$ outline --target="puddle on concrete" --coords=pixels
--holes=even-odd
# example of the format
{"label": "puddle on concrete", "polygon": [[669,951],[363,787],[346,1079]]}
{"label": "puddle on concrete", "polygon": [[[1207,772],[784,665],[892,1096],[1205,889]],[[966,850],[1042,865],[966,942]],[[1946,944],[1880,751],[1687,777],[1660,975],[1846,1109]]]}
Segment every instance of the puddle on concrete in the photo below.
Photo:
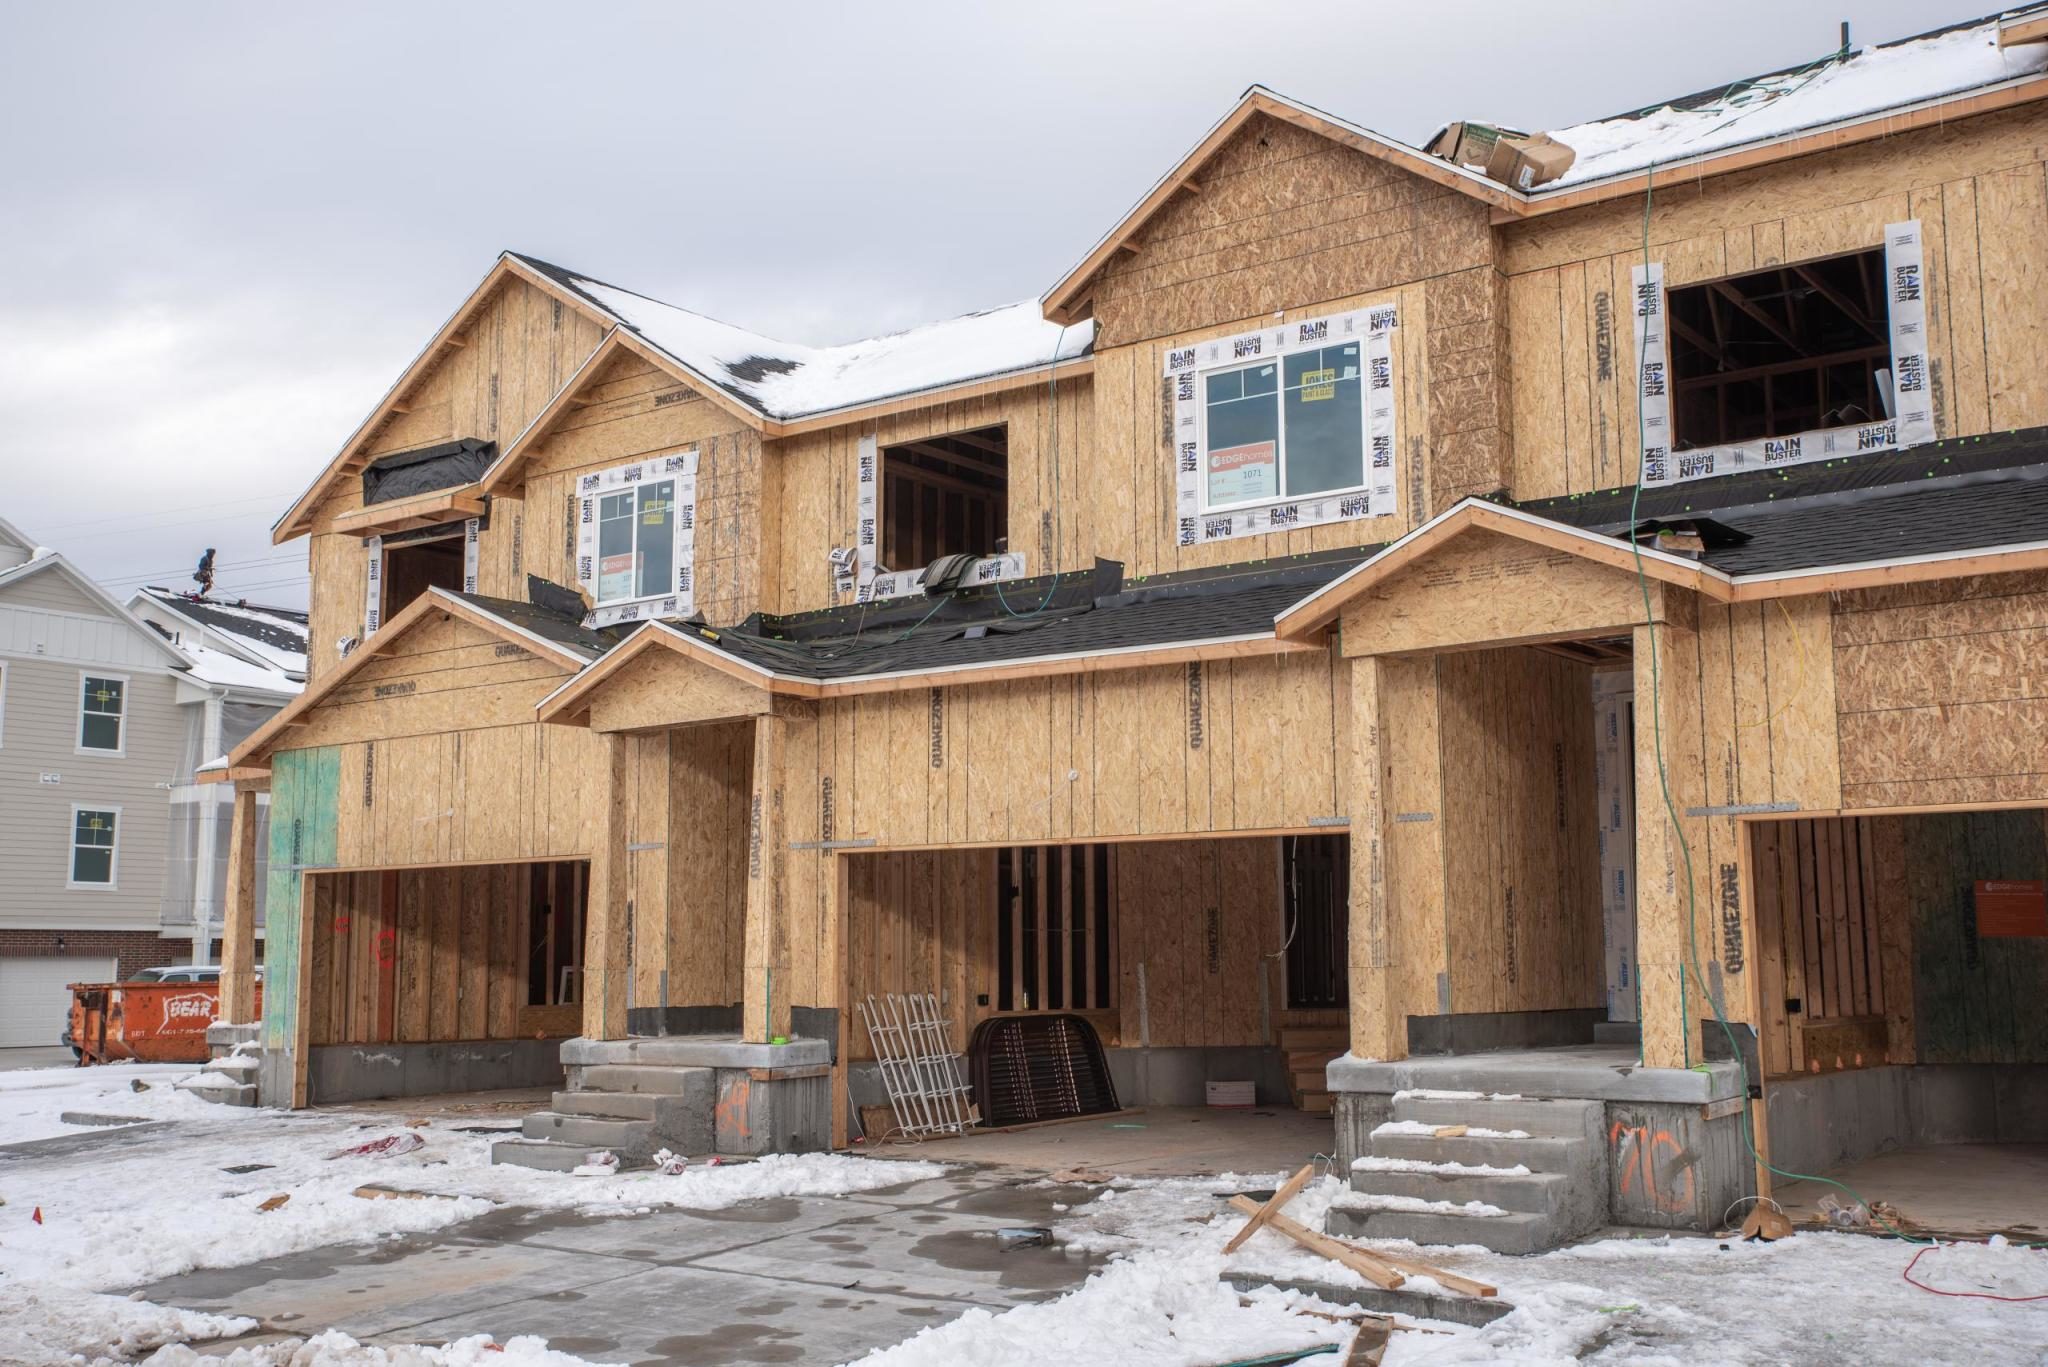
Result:
{"label": "puddle on concrete", "polygon": [[551,1350],[574,1355],[614,1351],[618,1346],[617,1340],[600,1337],[563,1335],[550,1335],[547,1343]]}
{"label": "puddle on concrete", "polygon": [[951,1203],[948,1208],[962,1213],[991,1215],[1014,1223],[1028,1225],[1048,1225],[1065,1212],[1055,1210],[1055,1206],[1075,1207],[1095,1199],[1102,1188],[1069,1184],[1052,1186],[1007,1186],[972,1192]]}
{"label": "puddle on concrete", "polygon": [[708,1220],[750,1223],[784,1223],[797,1219],[803,1207],[796,1198],[776,1197],[756,1200],[724,1209],[706,1210],[679,1208],[685,1213],[697,1218]]}
{"label": "puddle on concrete", "polygon": [[794,1301],[786,1299],[770,1299],[737,1307],[735,1313],[744,1316],[756,1318],[766,1318],[780,1313],[796,1305]]}
{"label": "puddle on concrete", "polygon": [[998,1285],[1013,1290],[1062,1291],[1082,1283],[1102,1261],[1099,1256],[1075,1253],[1057,1246],[1002,1249],[993,1228],[986,1230],[957,1230],[924,1236],[909,1248],[910,1258],[925,1259],[951,1270],[997,1274]]}
{"label": "puddle on concrete", "polygon": [[728,1364],[763,1364],[796,1362],[802,1359],[802,1348],[788,1341],[797,1337],[793,1332],[764,1325],[728,1325],[707,1334],[673,1335],[656,1341],[652,1346],[655,1352],[672,1361],[708,1367],[724,1367]]}

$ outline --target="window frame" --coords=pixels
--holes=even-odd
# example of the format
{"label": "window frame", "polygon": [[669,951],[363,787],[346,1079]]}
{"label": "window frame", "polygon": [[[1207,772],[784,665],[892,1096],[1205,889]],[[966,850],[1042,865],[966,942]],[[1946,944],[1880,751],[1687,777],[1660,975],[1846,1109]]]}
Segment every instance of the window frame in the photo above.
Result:
{"label": "window frame", "polygon": [[[676,522],[680,514],[679,480],[673,475],[642,479],[597,493],[597,561],[592,593],[594,607],[604,608],[669,596],[674,591]],[[604,506],[607,501],[631,495],[633,507],[627,520],[632,533],[633,591],[621,596],[607,597],[601,592],[605,577],[603,567]],[[642,499],[646,492],[663,485],[669,486],[667,531],[670,550],[670,564],[665,587],[652,593],[642,591],[641,580],[645,570],[642,534],[644,527]]]}
{"label": "window frame", "polygon": [[[1196,448],[1200,497],[1198,512],[1202,518],[1280,504],[1341,497],[1361,493],[1370,494],[1372,483],[1371,405],[1368,401],[1368,374],[1364,334],[1345,339],[1337,339],[1316,347],[1303,346],[1196,370]],[[1286,360],[1312,349],[1325,351],[1348,346],[1357,347],[1358,354],[1360,482],[1325,490],[1290,492],[1287,488],[1288,452],[1286,406]],[[1277,371],[1274,398],[1276,422],[1275,492],[1229,503],[1209,502],[1209,402],[1206,388],[1211,377],[1253,369],[1269,364]]]}
{"label": "window frame", "polygon": [[[123,821],[123,807],[119,804],[98,804],[87,802],[70,803],[66,850],[65,886],[67,890],[102,891],[118,891],[120,835]],[[110,813],[114,821],[112,840],[108,846],[108,877],[106,881],[79,881],[76,877],[76,854],[81,847],[78,843],[78,818],[81,812]]]}
{"label": "window frame", "polygon": [[[74,754],[111,758],[124,758],[126,753],[127,727],[127,701],[132,693],[132,681],[129,675],[80,669],[77,699],[77,722],[74,733]],[[86,721],[89,716],[106,716],[106,713],[88,713],[85,705],[89,680],[120,683],[121,687],[121,711],[116,714],[118,743],[113,749],[85,744]]]}
{"label": "window frame", "polygon": [[[632,621],[689,616],[695,609],[695,550],[699,495],[700,446],[692,441],[642,460],[577,474],[572,515],[576,523],[576,585],[591,601],[583,624],[594,627]],[[629,490],[635,492],[635,555],[640,554],[638,489],[664,483],[672,484],[670,512],[671,557],[666,584],[654,593],[637,593],[640,567],[635,565],[635,590],[631,597],[602,597],[601,550],[603,500]]]}

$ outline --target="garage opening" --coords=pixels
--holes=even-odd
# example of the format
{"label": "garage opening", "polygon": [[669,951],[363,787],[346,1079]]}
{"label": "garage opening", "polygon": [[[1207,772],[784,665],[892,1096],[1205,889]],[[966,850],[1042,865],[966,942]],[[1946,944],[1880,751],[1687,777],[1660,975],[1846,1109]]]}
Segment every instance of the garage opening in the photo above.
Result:
{"label": "garage opening", "polygon": [[[1918,1232],[2041,1239],[2048,1230],[2048,1053],[2048,852],[2048,812],[2031,809],[1756,822],[1751,840],[1761,1018],[1759,1050],[1765,1072],[1770,1157],[1775,1167],[1844,1181],[1870,1199],[1888,1201]],[[1813,1182],[1780,1183],[1777,1195],[1795,1213],[1813,1211],[1832,1188]]]}
{"label": "garage opening", "polygon": [[312,1103],[550,1085],[560,1080],[559,1042],[580,1031],[583,927],[588,893],[588,861],[575,860],[310,874],[306,908],[308,1083]]}
{"label": "garage opening", "polygon": [[[930,994],[963,1066],[976,1028],[993,1019],[1079,1017],[1101,1042],[1121,1107],[1146,1109],[1143,1130],[1114,1131],[1104,1122],[1042,1132],[1070,1147],[1084,1130],[1106,1144],[1182,1142],[1218,1146],[1218,1167],[1298,1165],[1329,1142],[1324,1064],[1347,1047],[1348,1004],[1295,1009],[1288,998],[1284,841],[1280,836],[1051,844],[847,855],[847,1002],[893,993]],[[859,1014],[848,1011],[844,1043],[850,1134],[883,1136],[891,1125],[887,1092]],[[1003,1136],[1001,1148],[964,1149],[964,1156],[1027,1162],[1023,1138]],[[1331,913],[1343,903],[1334,865],[1325,886],[1303,890]],[[1325,916],[1309,939],[1328,952],[1336,932]],[[984,1135],[944,1144],[987,1145],[995,1138]],[[1329,965],[1314,980],[1328,991]]]}

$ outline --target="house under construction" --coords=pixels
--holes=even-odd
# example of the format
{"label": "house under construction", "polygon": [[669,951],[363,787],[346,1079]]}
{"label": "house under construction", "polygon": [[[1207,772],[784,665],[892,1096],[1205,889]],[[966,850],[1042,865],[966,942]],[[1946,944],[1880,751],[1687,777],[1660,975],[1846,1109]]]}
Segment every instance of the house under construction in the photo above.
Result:
{"label": "house under construction", "polygon": [[[309,546],[313,651],[306,693],[227,758],[240,844],[226,1011],[261,1041],[252,1093],[269,1105],[573,1081],[506,1156],[547,1163],[596,1141],[755,1152],[844,1145],[883,1094],[858,1003],[928,993],[960,1052],[989,1021],[1085,1021],[1124,1105],[1201,1104],[1206,1082],[1251,1080],[1260,1103],[1328,1110],[1360,1197],[1341,1217],[1354,1231],[1533,1250],[1605,1222],[1711,1228],[1738,1197],[1891,1149],[2047,1141],[2048,709],[2037,664],[2048,612],[2048,14],[1982,20],[1536,138],[1467,123],[1419,148],[1255,86],[1039,300],[829,349],[768,339],[521,254],[501,256],[274,529]],[[269,792],[266,998],[255,1023],[247,974],[257,792]],[[1387,1157],[1530,1168],[1471,1189],[1491,1215],[1386,1200],[1454,1190]]]}

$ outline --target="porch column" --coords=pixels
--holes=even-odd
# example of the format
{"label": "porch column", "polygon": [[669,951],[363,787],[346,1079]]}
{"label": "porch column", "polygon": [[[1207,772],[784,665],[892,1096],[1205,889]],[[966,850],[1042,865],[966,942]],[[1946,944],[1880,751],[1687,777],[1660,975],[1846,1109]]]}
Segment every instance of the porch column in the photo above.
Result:
{"label": "porch column", "polygon": [[254,943],[257,792],[248,784],[237,784],[234,789],[221,961],[220,1019],[227,1023],[242,1024],[256,1021],[253,961]]}
{"label": "porch column", "polygon": [[[1684,1067],[1698,1062],[1697,1022],[1712,1012],[1691,977],[1686,939],[1690,918],[1703,933],[1719,915],[1710,894],[1705,819],[1684,814],[1702,805],[1699,644],[1689,601],[1666,595],[1670,619],[1634,627],[1637,951],[1643,1064],[1652,1067]],[[1692,865],[1693,899],[1687,896],[1687,853]],[[1666,801],[1666,787],[1679,816],[1675,825]]]}
{"label": "porch column", "polygon": [[601,735],[603,791],[598,796],[598,814],[593,842],[586,922],[585,963],[582,988],[583,1032],[586,1038],[604,1040],[625,1038],[630,975],[631,861],[627,848],[630,838],[631,736],[619,732]]}
{"label": "porch column", "polygon": [[1351,660],[1350,778],[1349,1019],[1351,1052],[1361,1058],[1386,1060],[1405,1057],[1406,1025],[1393,989],[1392,937],[1389,913],[1384,771],[1386,762],[1381,741],[1382,663],[1378,657],[1362,656]]}
{"label": "porch column", "polygon": [[787,846],[784,793],[785,720],[771,713],[755,717],[751,790],[749,801],[742,1037],[754,1043],[789,1034],[791,985],[787,889]]}

